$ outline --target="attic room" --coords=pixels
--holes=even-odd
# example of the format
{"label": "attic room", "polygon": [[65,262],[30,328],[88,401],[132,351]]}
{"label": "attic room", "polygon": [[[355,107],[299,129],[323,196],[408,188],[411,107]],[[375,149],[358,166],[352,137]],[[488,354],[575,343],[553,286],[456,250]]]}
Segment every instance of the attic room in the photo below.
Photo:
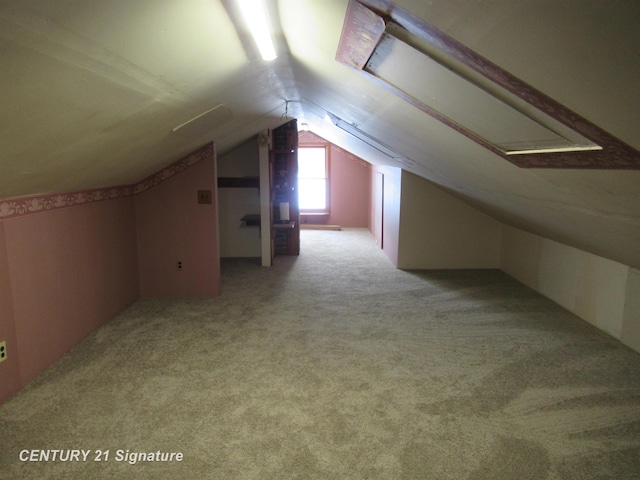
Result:
{"label": "attic room", "polygon": [[[0,136],[0,427],[0,468],[12,478],[79,477],[138,478],[640,478],[640,144],[640,30],[640,5],[634,1],[458,0],[148,0],[99,2],[7,0],[0,2],[0,85],[3,91]],[[299,152],[312,146],[325,149],[324,203],[306,208],[298,205]],[[270,48],[255,37],[245,6],[261,14]]]}

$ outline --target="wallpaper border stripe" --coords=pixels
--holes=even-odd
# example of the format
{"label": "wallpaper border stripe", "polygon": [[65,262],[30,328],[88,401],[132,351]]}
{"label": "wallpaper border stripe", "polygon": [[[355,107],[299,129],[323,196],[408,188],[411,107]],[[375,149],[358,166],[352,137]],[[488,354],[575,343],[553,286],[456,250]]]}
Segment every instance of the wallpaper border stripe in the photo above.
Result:
{"label": "wallpaper border stripe", "polygon": [[135,184],[63,193],[46,194],[0,199],[0,220],[14,218],[103,201],[121,198],[142,193],[176,175],[204,159],[214,155],[214,143],[208,143],[181,159]]}

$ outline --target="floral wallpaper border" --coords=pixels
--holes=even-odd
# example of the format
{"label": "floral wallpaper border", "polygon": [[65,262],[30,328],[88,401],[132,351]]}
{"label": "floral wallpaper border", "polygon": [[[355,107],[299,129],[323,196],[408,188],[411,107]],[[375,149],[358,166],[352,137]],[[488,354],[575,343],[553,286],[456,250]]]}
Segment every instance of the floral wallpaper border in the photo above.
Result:
{"label": "floral wallpaper border", "polygon": [[0,220],[13,218],[91,203],[119,198],[139,194],[151,188],[185,170],[191,166],[214,154],[214,144],[210,143],[154,174],[133,185],[120,186],[73,192],[0,199]]}
{"label": "floral wallpaper border", "polygon": [[[640,170],[640,152],[560,103],[516,77],[468,47],[409,12],[398,7],[389,0],[360,0],[349,3],[342,33],[335,59],[346,66],[361,72],[393,94],[506,160],[521,168],[586,169],[605,169]],[[472,131],[453,121],[432,107],[410,95],[367,68],[368,60],[378,46],[388,22],[399,25],[429,44],[429,49],[437,51],[437,56],[442,55],[462,64],[479,74],[487,80],[516,96],[534,108],[563,124],[603,148],[598,150],[510,155]]]}

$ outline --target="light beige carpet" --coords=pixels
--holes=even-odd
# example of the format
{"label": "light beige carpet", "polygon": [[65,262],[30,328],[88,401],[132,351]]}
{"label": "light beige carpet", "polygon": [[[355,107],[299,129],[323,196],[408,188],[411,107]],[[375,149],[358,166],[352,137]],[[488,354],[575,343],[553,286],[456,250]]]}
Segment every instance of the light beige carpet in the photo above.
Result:
{"label": "light beige carpet", "polygon": [[[0,479],[460,479],[479,480],[640,479],[640,356],[499,271],[404,272],[394,269],[366,230],[302,231],[302,256],[277,258],[274,268],[261,268],[254,259],[223,261],[223,294],[220,298],[186,300],[142,299],[87,339],[0,409]],[[28,461],[47,451],[88,450],[87,461]],[[182,454],[170,462],[139,460],[138,452]],[[97,450],[110,452],[107,461],[96,461]]]}

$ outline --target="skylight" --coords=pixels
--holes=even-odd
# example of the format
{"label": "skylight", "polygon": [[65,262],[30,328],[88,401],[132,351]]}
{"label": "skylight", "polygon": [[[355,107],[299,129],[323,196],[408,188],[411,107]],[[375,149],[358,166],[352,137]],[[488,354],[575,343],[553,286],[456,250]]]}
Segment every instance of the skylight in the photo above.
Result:
{"label": "skylight", "polygon": [[[500,99],[489,88],[482,88],[449,65],[445,65],[391,34],[385,33],[363,70],[383,80],[393,89],[439,114],[460,128],[468,131],[507,154],[547,152],[552,151],[572,151],[586,149],[599,149],[600,147],[572,130],[567,129],[550,117],[536,120],[525,114],[515,106],[520,102],[516,98]],[[408,74],[407,64],[411,66]]]}
{"label": "skylight", "polygon": [[336,59],[348,67],[361,71],[375,82],[417,108],[517,166],[528,168],[567,168],[640,169],[640,153],[603,130],[425,22],[387,0],[350,0]]}

